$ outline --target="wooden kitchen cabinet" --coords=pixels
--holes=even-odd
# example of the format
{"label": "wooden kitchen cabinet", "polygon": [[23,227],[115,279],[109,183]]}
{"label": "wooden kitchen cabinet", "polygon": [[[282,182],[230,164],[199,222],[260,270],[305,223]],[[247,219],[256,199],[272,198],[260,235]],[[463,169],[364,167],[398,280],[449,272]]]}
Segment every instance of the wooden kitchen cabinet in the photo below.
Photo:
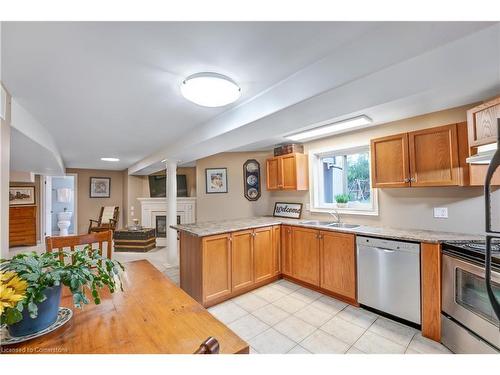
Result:
{"label": "wooden kitchen cabinet", "polygon": [[395,187],[403,187],[410,186],[409,162],[408,147],[408,134],[404,133],[371,140],[371,153],[372,175],[372,186],[376,188]]}
{"label": "wooden kitchen cabinet", "polygon": [[469,146],[473,147],[497,142],[497,134],[498,130],[497,119],[500,118],[500,97],[496,98],[470,109],[467,112],[467,118],[469,142]]}
{"label": "wooden kitchen cabinet", "polygon": [[372,176],[372,186],[377,188],[400,187],[449,186],[457,186],[468,185],[470,181],[469,174],[469,167],[465,160],[468,155],[467,130],[466,123],[459,123],[425,129],[413,132],[395,135],[371,140]]}
{"label": "wooden kitchen cabinet", "polygon": [[232,283],[232,291],[237,291],[251,286],[254,282],[254,265],[253,236],[253,230],[246,230],[233,233],[232,236],[231,261],[232,269],[231,267]]}
{"label": "wooden kitchen cabinet", "polygon": [[222,234],[202,238],[202,254],[203,267],[202,271],[203,277],[203,303],[206,304],[231,294],[232,287],[231,278],[231,234]]}
{"label": "wooden kitchen cabinet", "polygon": [[288,276],[292,276],[292,227],[288,225],[282,225],[281,232],[281,273]]}
{"label": "wooden kitchen cabinet", "polygon": [[426,129],[409,133],[409,145],[411,186],[451,186],[460,184],[459,177],[459,159],[457,129],[456,124]]}
{"label": "wooden kitchen cabinet", "polygon": [[320,262],[321,268],[320,287],[324,289],[353,301],[356,301],[356,263],[355,236],[351,234],[322,231],[320,233]]}
{"label": "wooden kitchen cabinet", "polygon": [[292,227],[292,277],[296,279],[312,285],[319,286],[320,262],[319,237],[319,231],[313,229],[298,227]]}
{"label": "wooden kitchen cabinet", "polygon": [[281,272],[281,226],[279,225],[275,225],[277,226],[273,226],[273,275],[279,275]]}
{"label": "wooden kitchen cabinet", "polygon": [[275,157],[266,160],[266,164],[267,190],[293,190],[300,191],[308,189],[308,181],[309,177],[308,170],[308,164],[307,155],[296,153],[289,154]]}
{"label": "wooden kitchen cabinet", "polygon": [[254,280],[256,284],[274,276],[274,260],[273,237],[273,231],[272,227],[266,227],[264,228],[258,228],[254,230],[253,247],[254,245]]}

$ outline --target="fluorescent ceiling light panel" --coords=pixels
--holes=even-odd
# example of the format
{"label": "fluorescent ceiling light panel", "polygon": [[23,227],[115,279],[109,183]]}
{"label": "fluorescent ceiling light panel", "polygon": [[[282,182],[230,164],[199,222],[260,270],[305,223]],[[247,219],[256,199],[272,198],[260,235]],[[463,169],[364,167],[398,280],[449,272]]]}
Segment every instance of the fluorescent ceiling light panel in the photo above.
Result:
{"label": "fluorescent ceiling light panel", "polygon": [[201,106],[210,107],[220,107],[234,102],[240,98],[241,94],[241,90],[233,80],[226,76],[216,73],[206,72],[208,73],[197,73],[185,79],[181,85],[181,93],[186,99]]}
{"label": "fluorescent ceiling light panel", "polygon": [[323,136],[337,132],[361,126],[371,124],[372,120],[368,117],[364,115],[361,116],[337,122],[308,130],[295,134],[285,137],[291,140],[296,141]]}
{"label": "fluorescent ceiling light panel", "polygon": [[121,160],[119,158],[109,157],[102,157],[101,159],[102,161],[113,162],[117,162]]}

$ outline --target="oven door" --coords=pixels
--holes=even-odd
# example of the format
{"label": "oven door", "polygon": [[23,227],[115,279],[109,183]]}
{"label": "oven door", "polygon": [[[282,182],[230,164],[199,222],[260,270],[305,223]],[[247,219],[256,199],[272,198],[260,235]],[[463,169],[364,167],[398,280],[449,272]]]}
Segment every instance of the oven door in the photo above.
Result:
{"label": "oven door", "polygon": [[[485,271],[484,268],[451,256],[443,254],[442,275],[443,280],[442,303],[442,310],[447,314],[459,322],[473,332],[494,346],[500,349],[500,338],[499,321],[494,312],[488,297],[484,275]],[[492,286],[495,294],[500,298],[500,273],[492,271]]]}

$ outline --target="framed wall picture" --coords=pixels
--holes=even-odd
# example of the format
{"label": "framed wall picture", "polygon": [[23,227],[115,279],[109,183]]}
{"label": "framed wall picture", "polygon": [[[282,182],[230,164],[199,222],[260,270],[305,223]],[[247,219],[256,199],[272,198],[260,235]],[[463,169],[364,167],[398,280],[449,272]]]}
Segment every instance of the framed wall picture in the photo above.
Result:
{"label": "framed wall picture", "polygon": [[90,177],[90,198],[110,198],[111,178],[109,177]]}
{"label": "framed wall picture", "polygon": [[276,202],[275,205],[273,215],[275,217],[291,218],[298,219],[300,218],[302,210],[302,203],[294,203]]}
{"label": "framed wall picture", "polygon": [[36,201],[35,200],[35,186],[18,186],[14,187],[9,187],[9,205],[12,206],[35,205]]}
{"label": "framed wall picture", "polygon": [[261,195],[260,169],[260,165],[257,160],[253,159],[249,159],[244,163],[243,167],[244,189],[244,195],[247,200],[251,201],[255,201],[259,199]]}
{"label": "framed wall picture", "polygon": [[227,168],[205,168],[206,178],[206,194],[223,193],[228,193],[227,176]]}

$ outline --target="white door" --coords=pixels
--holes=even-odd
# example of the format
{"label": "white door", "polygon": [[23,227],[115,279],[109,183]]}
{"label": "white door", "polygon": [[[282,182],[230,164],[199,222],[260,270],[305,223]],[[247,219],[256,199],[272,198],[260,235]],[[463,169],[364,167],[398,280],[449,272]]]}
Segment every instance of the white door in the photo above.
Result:
{"label": "white door", "polygon": [[45,236],[51,236],[52,220],[52,183],[51,176],[44,176],[43,193],[43,210],[44,230]]}

